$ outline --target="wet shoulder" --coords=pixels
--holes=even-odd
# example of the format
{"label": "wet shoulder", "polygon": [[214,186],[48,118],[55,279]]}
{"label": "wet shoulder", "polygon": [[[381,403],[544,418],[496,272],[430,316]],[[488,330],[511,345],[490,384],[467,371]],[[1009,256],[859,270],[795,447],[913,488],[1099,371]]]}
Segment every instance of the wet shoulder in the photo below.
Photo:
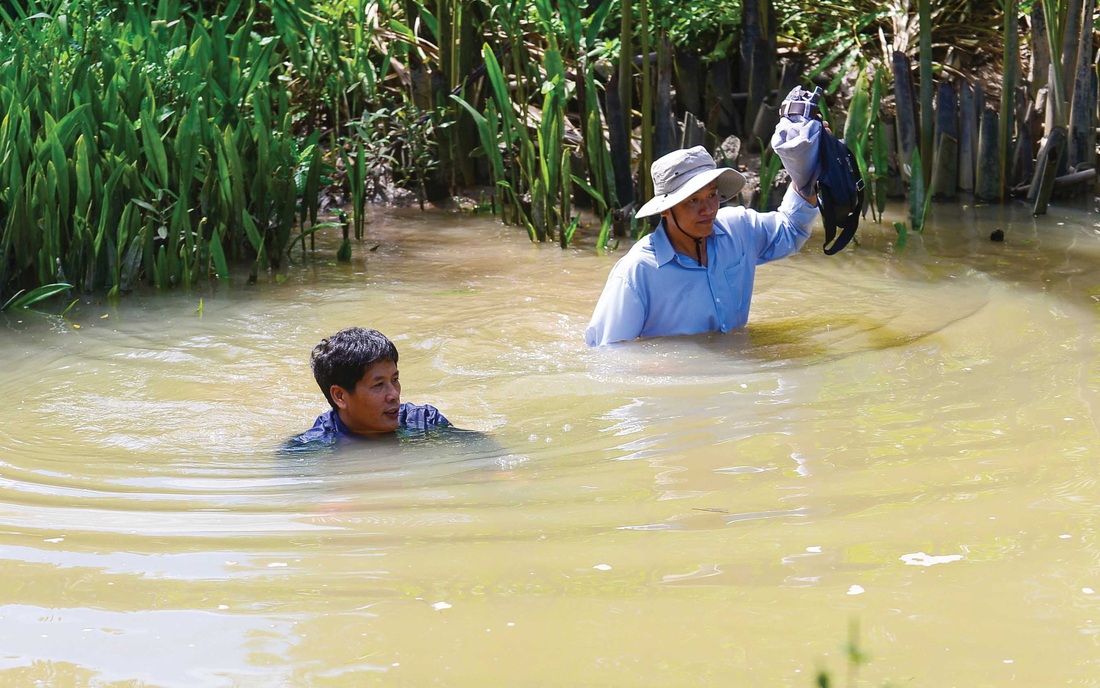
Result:
{"label": "wet shoulder", "polygon": [[318,416],[313,426],[304,432],[287,439],[279,448],[277,453],[281,455],[300,455],[304,453],[326,452],[331,450],[337,443],[342,433],[338,423],[334,420],[335,413],[332,409]]}
{"label": "wet shoulder", "polygon": [[424,430],[430,428],[451,426],[451,424],[443,414],[435,407],[427,404],[419,405],[408,402],[401,404],[399,415],[401,429],[416,430]]}

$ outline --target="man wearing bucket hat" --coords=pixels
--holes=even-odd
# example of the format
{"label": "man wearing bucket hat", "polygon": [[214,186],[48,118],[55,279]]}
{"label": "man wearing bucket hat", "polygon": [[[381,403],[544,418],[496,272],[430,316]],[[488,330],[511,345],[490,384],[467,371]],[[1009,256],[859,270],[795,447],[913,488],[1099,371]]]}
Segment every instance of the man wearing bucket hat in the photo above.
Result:
{"label": "man wearing bucket hat", "polygon": [[[639,240],[612,269],[585,333],[586,343],[596,346],[643,337],[694,334],[713,331],[726,332],[746,325],[757,265],[797,253],[810,236],[812,224],[818,213],[817,195],[803,171],[816,169],[816,158],[808,164],[804,157],[816,154],[817,146],[799,146],[778,152],[793,180],[777,212],[763,213],[742,207],[720,208],[721,204],[735,197],[746,181],[738,171],[718,166],[703,146],[673,151],[653,162],[651,169],[655,195],[636,212],[636,217],[662,216],[655,231]],[[817,119],[796,123],[800,129],[787,131],[794,143],[798,134],[822,127]]]}

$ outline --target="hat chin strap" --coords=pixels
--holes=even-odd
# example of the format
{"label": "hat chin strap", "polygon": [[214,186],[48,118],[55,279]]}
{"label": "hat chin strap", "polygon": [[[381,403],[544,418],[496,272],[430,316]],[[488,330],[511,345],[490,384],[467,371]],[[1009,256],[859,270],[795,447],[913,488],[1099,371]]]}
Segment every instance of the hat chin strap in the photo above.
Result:
{"label": "hat chin strap", "polygon": [[697,261],[701,267],[702,265],[702,243],[706,237],[701,238],[695,237],[687,233],[680,225],[673,209],[670,209],[670,215],[671,215],[676,228],[683,234],[694,241],[697,255]]}

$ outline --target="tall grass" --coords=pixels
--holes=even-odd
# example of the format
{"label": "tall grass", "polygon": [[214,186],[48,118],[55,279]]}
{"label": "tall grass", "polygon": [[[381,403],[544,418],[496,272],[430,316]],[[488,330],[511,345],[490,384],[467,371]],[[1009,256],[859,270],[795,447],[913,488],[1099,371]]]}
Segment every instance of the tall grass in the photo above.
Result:
{"label": "tall grass", "polygon": [[[439,50],[412,32],[389,0],[355,0],[198,3],[191,0],[159,0],[126,4],[103,0],[35,0],[26,5],[0,5],[0,286],[0,297],[39,285],[67,281],[84,290],[127,291],[142,281],[164,289],[212,277],[228,279],[231,265],[248,265],[250,282],[285,262],[291,248],[331,223],[317,223],[321,187],[342,181],[355,204],[356,238],[362,238],[365,200],[381,183],[373,163],[384,157],[391,180],[425,195],[425,180],[436,171],[433,108],[414,109],[407,71],[395,72],[411,56],[436,61]],[[363,127],[364,113],[387,112],[371,121],[378,126]]]}
{"label": "tall grass", "polygon": [[250,12],[232,30],[228,17],[183,18],[178,1],[162,0],[154,10],[138,4],[116,9],[88,0],[65,0],[43,4],[23,17],[7,17],[0,46],[0,109],[6,114],[0,126],[0,252],[0,289],[5,293],[32,286],[69,280],[87,290],[105,288],[115,294],[143,280],[161,287],[192,284],[203,276],[228,277],[230,261],[250,262],[250,279],[283,260],[298,212],[309,215],[312,209],[299,207],[298,180],[311,178],[316,143],[300,144],[292,134],[293,115],[286,91],[280,87],[279,39],[253,40],[257,18]]}
{"label": "tall grass", "polygon": [[[480,108],[474,97],[451,97],[475,121],[483,153],[489,161],[495,199],[500,198],[500,212],[505,221],[524,226],[533,242],[557,241],[564,248],[572,241],[580,219],[573,214],[573,195],[578,189],[588,194],[601,216],[606,217],[614,200],[610,160],[606,149],[594,63],[590,58],[608,9],[605,2],[585,19],[579,0],[531,0],[530,4],[499,2],[492,6],[497,30],[504,32],[496,41],[507,46],[511,60],[500,61],[488,42],[482,50],[490,96]],[[570,109],[577,90],[581,90],[580,142],[567,136]],[[567,62],[584,70],[577,87],[567,67]],[[573,158],[580,160],[586,170],[582,175],[574,174]],[[530,42],[532,36],[540,37],[537,43]]]}

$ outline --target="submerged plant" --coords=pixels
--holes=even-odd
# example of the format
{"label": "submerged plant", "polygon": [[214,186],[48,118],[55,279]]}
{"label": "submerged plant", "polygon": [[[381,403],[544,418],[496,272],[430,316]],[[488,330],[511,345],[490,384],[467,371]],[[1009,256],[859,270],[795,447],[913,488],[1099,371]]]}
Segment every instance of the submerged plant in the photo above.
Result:
{"label": "submerged plant", "polygon": [[908,239],[908,227],[906,223],[901,221],[894,221],[893,226],[897,235],[896,248],[903,248],[907,245]]}
{"label": "submerged plant", "polygon": [[33,305],[57,295],[69,291],[74,286],[66,283],[58,283],[54,284],[44,285],[28,291],[20,291],[15,294],[0,306],[0,311],[15,309],[26,309]]}
{"label": "submerged plant", "polygon": [[[850,687],[856,684],[861,667],[867,664],[870,660],[868,653],[864,650],[860,642],[860,636],[859,623],[857,619],[853,619],[849,625],[848,641],[842,646],[846,662],[847,675],[845,684]],[[819,688],[828,688],[835,685],[828,670],[822,669],[817,672],[815,683]]]}
{"label": "submerged plant", "polygon": [[932,194],[927,191],[925,185],[920,151],[918,147],[913,152],[910,177],[911,183],[909,197],[909,216],[913,231],[922,233],[927,215],[930,209]]}

